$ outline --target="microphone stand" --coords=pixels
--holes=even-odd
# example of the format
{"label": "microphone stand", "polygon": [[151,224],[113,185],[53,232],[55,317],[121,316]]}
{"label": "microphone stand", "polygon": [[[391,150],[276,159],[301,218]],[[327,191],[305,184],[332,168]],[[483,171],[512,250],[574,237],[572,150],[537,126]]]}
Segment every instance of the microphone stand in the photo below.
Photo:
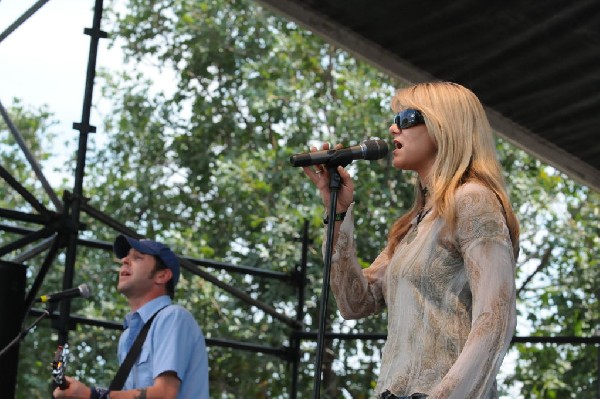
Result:
{"label": "microphone stand", "polygon": [[337,166],[346,166],[347,164],[342,164],[335,162],[332,164],[328,163],[326,166],[329,174],[330,202],[328,218],[326,243],[325,250],[325,262],[323,274],[323,281],[317,338],[317,353],[315,365],[314,384],[313,399],[320,399],[320,390],[324,344],[324,340],[329,292],[330,274],[334,233],[337,196],[339,188],[341,184],[341,177],[337,171]]}
{"label": "microphone stand", "polygon": [[24,338],[43,318],[50,315],[51,311],[51,307],[49,305],[49,309],[44,310],[42,314],[28,327],[24,329],[5,347],[0,352],[0,358],[11,348]]}

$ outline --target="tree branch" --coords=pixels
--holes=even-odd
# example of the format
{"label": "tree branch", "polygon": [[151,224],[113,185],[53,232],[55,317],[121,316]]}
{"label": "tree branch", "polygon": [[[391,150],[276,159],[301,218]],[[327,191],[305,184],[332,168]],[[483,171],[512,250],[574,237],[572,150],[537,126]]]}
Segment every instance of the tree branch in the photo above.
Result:
{"label": "tree branch", "polygon": [[538,266],[532,274],[528,276],[528,277],[517,291],[516,296],[519,297],[521,293],[525,288],[531,281],[535,275],[542,271],[549,263],[550,258],[553,247],[549,246],[544,253],[541,258],[540,264]]}

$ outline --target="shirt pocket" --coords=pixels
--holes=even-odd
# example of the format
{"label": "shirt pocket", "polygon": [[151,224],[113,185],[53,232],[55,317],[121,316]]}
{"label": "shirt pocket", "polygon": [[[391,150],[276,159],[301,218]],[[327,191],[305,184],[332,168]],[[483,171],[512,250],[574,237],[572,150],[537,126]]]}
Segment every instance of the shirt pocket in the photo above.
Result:
{"label": "shirt pocket", "polygon": [[141,366],[149,362],[150,356],[150,350],[144,345],[140,354],[137,360],[136,361],[136,365]]}
{"label": "shirt pocket", "polygon": [[152,357],[149,345],[143,345],[140,355],[136,361],[132,371],[133,381],[133,388],[147,387],[153,385],[152,370]]}

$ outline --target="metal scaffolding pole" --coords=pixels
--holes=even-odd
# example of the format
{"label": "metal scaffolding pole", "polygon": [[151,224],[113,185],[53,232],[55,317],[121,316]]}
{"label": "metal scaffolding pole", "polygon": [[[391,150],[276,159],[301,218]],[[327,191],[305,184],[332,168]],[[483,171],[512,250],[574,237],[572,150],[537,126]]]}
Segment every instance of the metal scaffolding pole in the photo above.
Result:
{"label": "metal scaffolding pole", "polygon": [[[63,289],[72,288],[74,278],[81,205],[83,198],[83,181],[84,177],[88,135],[96,131],[95,127],[90,125],[90,120],[96,64],[99,40],[108,36],[105,32],[101,31],[100,26],[103,9],[103,0],[96,0],[94,10],[93,25],[91,29],[85,29],[84,33],[90,36],[90,43],[81,123],[73,123],[73,128],[79,131],[79,140],[73,195],[66,208],[71,221],[67,236],[67,246],[65,268],[63,279]],[[70,311],[70,300],[66,300],[61,303],[60,312],[61,316],[58,323],[59,345],[68,342],[68,322]]]}

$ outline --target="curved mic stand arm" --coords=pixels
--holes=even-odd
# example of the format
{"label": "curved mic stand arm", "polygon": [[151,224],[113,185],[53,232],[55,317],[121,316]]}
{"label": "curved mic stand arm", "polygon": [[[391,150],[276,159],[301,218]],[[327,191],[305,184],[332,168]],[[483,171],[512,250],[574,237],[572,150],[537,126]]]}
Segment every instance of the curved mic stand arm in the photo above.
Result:
{"label": "curved mic stand arm", "polygon": [[[330,192],[330,203],[328,220],[330,221],[327,225],[327,234],[325,250],[325,260],[323,275],[323,281],[319,317],[319,323],[317,337],[317,353],[315,366],[313,399],[319,399],[322,367],[322,362],[324,350],[324,339],[326,323],[329,292],[330,274],[335,222],[335,216],[338,190],[341,184],[341,177],[337,171],[337,166],[341,164],[335,163],[326,165],[330,178],[329,184]],[[340,166],[345,166],[349,163],[345,163]]]}
{"label": "curved mic stand arm", "polygon": [[49,309],[46,309],[30,326],[24,329],[5,347],[0,351],[0,358],[27,335],[31,329],[37,325],[43,318],[49,316],[51,312]]}

